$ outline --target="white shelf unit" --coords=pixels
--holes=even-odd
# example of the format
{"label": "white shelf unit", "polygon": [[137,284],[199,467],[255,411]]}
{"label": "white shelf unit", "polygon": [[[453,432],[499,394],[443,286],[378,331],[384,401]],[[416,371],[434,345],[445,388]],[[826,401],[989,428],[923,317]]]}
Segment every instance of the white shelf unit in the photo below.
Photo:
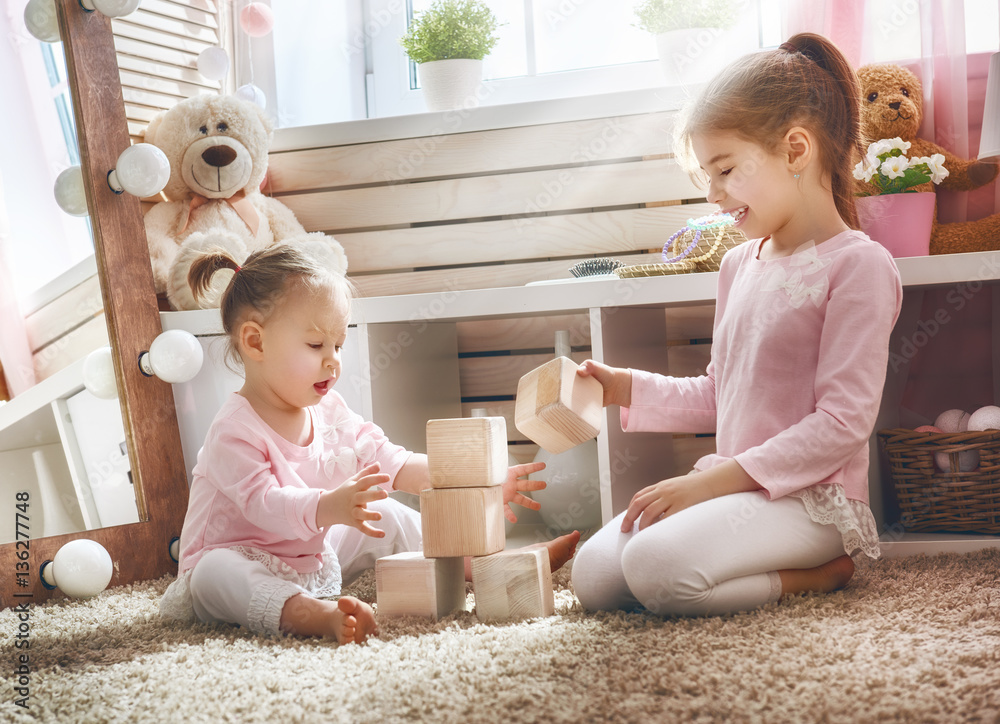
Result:
{"label": "white shelf unit", "polygon": [[[424,451],[424,427],[427,419],[461,416],[461,393],[457,369],[457,323],[488,319],[576,314],[589,314],[592,357],[608,364],[666,372],[666,344],[669,339],[709,339],[712,335],[712,313],[716,296],[717,272],[628,279],[579,280],[556,284],[362,298],[355,300],[352,313],[358,341],[356,358],[347,364],[339,388],[348,384],[351,396],[360,402],[359,412],[378,423],[394,441],[416,451]],[[623,434],[618,419],[618,408],[608,408],[598,441],[602,510],[605,521],[625,508],[634,491],[659,479],[674,455],[673,445],[663,434]],[[906,293],[930,287],[976,282],[986,285],[1000,285],[1000,251],[897,259]],[[1000,536],[906,534],[883,537],[883,553],[889,555],[971,550],[988,546],[1000,547]],[[164,328],[182,327],[205,337],[221,333],[217,312],[180,312],[163,314]],[[876,443],[873,434],[870,485],[873,510],[880,525],[884,525],[882,485]],[[898,425],[891,411],[880,419],[878,428]]]}

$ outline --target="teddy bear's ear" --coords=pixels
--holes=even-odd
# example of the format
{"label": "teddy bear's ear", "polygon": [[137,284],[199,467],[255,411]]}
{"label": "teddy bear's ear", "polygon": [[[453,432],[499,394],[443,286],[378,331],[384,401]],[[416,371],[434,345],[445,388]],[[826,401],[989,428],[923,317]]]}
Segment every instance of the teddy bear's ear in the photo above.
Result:
{"label": "teddy bear's ear", "polygon": [[143,137],[144,142],[154,144],[155,146],[155,139],[156,133],[166,115],[165,111],[159,114],[152,119],[147,126],[144,132]]}

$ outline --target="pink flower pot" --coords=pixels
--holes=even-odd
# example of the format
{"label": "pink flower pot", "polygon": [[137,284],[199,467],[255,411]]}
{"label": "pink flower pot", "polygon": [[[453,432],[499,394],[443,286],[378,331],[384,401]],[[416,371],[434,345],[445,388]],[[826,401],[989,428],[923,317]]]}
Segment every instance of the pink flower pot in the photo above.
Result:
{"label": "pink flower pot", "polygon": [[861,229],[872,239],[882,244],[895,258],[928,255],[936,197],[932,192],[916,192],[863,197],[856,199]]}

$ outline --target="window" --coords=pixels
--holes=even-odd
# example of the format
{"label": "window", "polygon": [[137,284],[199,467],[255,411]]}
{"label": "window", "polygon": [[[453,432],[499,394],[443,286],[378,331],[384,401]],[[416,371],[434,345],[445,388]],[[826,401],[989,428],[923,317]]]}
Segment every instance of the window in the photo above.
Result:
{"label": "window", "polygon": [[[251,41],[253,64],[258,70],[255,82],[266,91],[279,127],[310,125],[425,112],[416,66],[409,62],[398,42],[413,15],[429,7],[431,0],[270,0],[276,19],[273,37]],[[635,0],[486,0],[503,24],[500,42],[484,64],[484,106],[557,98],[597,95],[607,92],[661,87],[665,81],[658,62],[655,38],[633,26]],[[866,3],[865,60],[871,62],[908,61],[928,54],[921,44],[921,21],[931,4],[925,0]],[[789,0],[742,0],[739,20],[718,45],[736,56],[760,48],[776,47],[785,37]],[[968,53],[991,52],[998,48],[998,8],[994,0],[965,0],[965,33]],[[249,82],[247,42],[236,53],[238,83]]]}
{"label": "window", "polygon": [[[425,112],[414,64],[409,62],[398,42],[413,14],[429,7],[431,0],[270,0],[276,20],[272,36],[248,41],[238,36],[235,51],[238,85],[252,80],[266,92],[279,128]],[[500,43],[484,64],[484,106],[657,87],[664,85],[654,37],[634,26],[633,3],[607,0],[487,0],[502,23]],[[724,43],[736,54],[780,43],[780,0],[746,0],[739,22]]]}
{"label": "window", "polygon": [[19,42],[3,43],[0,49],[0,66],[6,70],[0,76],[0,107],[21,109],[18,113],[5,113],[0,121],[0,223],[6,220],[5,238],[1,240],[16,294],[24,303],[36,291],[93,253],[93,240],[88,218],[70,217],[55,204],[53,186],[58,173],[80,161],[62,44],[41,43],[28,35],[18,16],[13,23],[7,13],[0,13],[0,30],[4,37],[16,38]]}

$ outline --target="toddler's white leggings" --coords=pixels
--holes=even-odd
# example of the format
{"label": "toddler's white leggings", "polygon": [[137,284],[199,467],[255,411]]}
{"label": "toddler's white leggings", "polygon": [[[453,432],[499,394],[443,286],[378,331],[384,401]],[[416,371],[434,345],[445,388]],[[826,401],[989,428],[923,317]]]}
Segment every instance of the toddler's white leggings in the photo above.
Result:
{"label": "toddler's white leggings", "polygon": [[[278,577],[261,562],[251,560],[231,549],[216,549],[206,554],[191,571],[190,590],[195,615],[203,622],[235,623],[253,630],[277,634],[283,605],[288,599],[300,593],[311,595],[310,585],[325,579],[322,574],[302,574]],[[340,562],[343,585],[348,585],[366,570],[372,568],[378,558],[402,552],[420,550],[422,545],[421,520],[418,512],[390,498],[369,504],[368,508],[382,512],[382,519],[372,524],[387,534],[381,538],[367,536],[357,529],[346,525],[332,526],[327,537]]]}
{"label": "toddler's white leggings", "polygon": [[590,538],[576,555],[572,570],[572,585],[581,604],[588,610],[631,610],[641,607],[662,615],[713,615],[750,610],[779,599],[781,588],[777,570],[814,568],[844,554],[842,538],[835,526],[811,521],[800,499],[784,497],[772,501],[761,491],[721,496],[681,511],[639,531],[637,525],[628,534],[620,531],[624,512]]}

